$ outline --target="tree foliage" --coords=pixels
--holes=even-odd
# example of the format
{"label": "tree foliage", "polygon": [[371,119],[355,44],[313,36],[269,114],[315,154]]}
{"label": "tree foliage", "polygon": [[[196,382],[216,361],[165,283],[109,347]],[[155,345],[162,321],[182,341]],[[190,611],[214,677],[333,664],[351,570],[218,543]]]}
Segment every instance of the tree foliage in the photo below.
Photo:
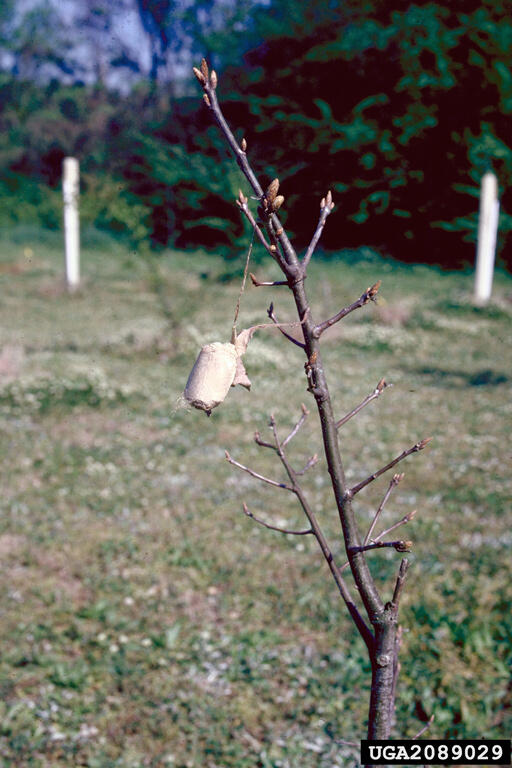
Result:
{"label": "tree foliage", "polygon": [[[312,35],[299,39],[296,34],[269,39],[265,45],[247,55],[249,67],[243,87],[248,93],[249,113],[244,120],[257,124],[258,137],[265,146],[275,147],[275,163],[288,168],[285,190],[294,197],[290,225],[305,242],[311,226],[311,198],[330,185],[338,202],[338,229],[331,228],[325,239],[332,248],[341,238],[346,246],[364,242],[379,246],[400,257],[454,264],[473,259],[473,247],[465,244],[475,238],[480,177],[490,167],[498,174],[502,195],[502,245],[512,222],[506,212],[512,209],[512,156],[509,127],[512,90],[512,24],[503,4],[486,2],[474,6],[466,2],[449,5],[394,3],[394,9],[383,3],[374,3],[371,16],[354,15],[344,24],[327,23],[315,29]],[[271,93],[264,82],[264,72],[273,72]]]}

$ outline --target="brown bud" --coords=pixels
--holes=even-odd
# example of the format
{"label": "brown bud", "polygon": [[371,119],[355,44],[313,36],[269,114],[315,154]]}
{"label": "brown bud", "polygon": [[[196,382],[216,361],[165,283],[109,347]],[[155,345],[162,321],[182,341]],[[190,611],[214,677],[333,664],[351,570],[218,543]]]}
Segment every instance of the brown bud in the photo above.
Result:
{"label": "brown bud", "polygon": [[200,83],[200,84],[204,86],[206,82],[205,78],[201,71],[195,67],[193,67],[193,72],[195,76]]}
{"label": "brown bud", "polygon": [[218,82],[218,78],[216,73],[213,69],[210,75],[210,83],[213,89],[215,90],[217,86]]}
{"label": "brown bud", "polygon": [[374,298],[377,294],[381,284],[381,280],[378,280],[376,283],[367,289],[367,294],[369,298],[373,300]]}
{"label": "brown bud", "polygon": [[415,515],[416,517],[417,510],[412,510],[411,512],[406,515],[404,519],[408,522],[409,522],[414,519]]}
{"label": "brown bud", "polygon": [[265,192],[265,196],[268,202],[272,205],[277,195],[279,188],[279,179],[275,178],[270,184]]}
{"label": "brown bud", "polygon": [[425,446],[433,440],[433,437],[429,437],[424,439],[418,443],[418,450],[421,450],[426,447]]}
{"label": "brown bud", "polygon": [[207,94],[205,92],[203,95],[203,100],[208,107],[211,107],[211,103],[209,98]]}
{"label": "brown bud", "polygon": [[248,202],[248,198],[245,196],[241,190],[239,190],[238,197],[238,199],[242,205],[244,205]]}
{"label": "brown bud", "polygon": [[275,253],[277,250],[276,246],[273,244],[271,244],[270,247],[270,251],[273,253]]}
{"label": "brown bud", "polygon": [[205,59],[206,58],[202,58],[200,66],[201,72],[205,78],[205,82],[207,82],[209,77],[209,70],[208,65]]}
{"label": "brown bud", "polygon": [[388,386],[385,380],[385,378],[382,378],[378,383],[376,389],[379,393],[381,392]]}
{"label": "brown bud", "polygon": [[393,484],[396,485],[402,480],[405,475],[405,473],[396,473],[398,474],[394,474],[392,480]]}
{"label": "brown bud", "polygon": [[243,152],[246,152],[247,148],[247,143],[245,138],[242,138],[241,144],[241,148]]}
{"label": "brown bud", "polygon": [[325,207],[326,203],[325,197],[321,199],[320,208],[323,209]]}
{"label": "brown bud", "polygon": [[330,190],[329,190],[326,196],[325,201],[326,199],[326,204],[328,207],[332,207],[332,195]]}
{"label": "brown bud", "polygon": [[403,541],[398,541],[395,545],[395,547],[396,551],[403,552],[409,552],[413,545],[413,542],[409,540],[405,540]]}
{"label": "brown bud", "polygon": [[280,195],[276,196],[273,202],[272,207],[273,210],[276,211],[281,207],[285,200],[284,196]]}

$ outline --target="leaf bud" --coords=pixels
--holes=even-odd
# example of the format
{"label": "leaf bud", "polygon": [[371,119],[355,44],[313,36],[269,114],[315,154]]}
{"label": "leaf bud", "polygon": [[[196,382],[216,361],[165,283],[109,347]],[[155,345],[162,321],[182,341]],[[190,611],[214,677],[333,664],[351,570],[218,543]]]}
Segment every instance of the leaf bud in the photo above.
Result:
{"label": "leaf bud", "polygon": [[195,67],[193,67],[193,72],[200,84],[204,86],[206,82],[205,78],[201,71]]}
{"label": "leaf bud", "polygon": [[209,98],[207,94],[205,92],[203,95],[203,100],[208,107],[211,107],[211,103]]}
{"label": "leaf bud", "polygon": [[200,66],[201,72],[205,78],[205,82],[207,82],[209,77],[209,70],[208,65],[205,58],[202,58]]}
{"label": "leaf bud", "polygon": [[215,90],[217,88],[218,78],[216,73],[215,70],[212,70],[210,76],[210,83],[212,87]]}
{"label": "leaf bud", "polygon": [[246,152],[247,148],[247,143],[245,138],[242,138],[241,144],[241,148],[243,152]]}
{"label": "leaf bud", "polygon": [[271,206],[277,195],[279,188],[279,179],[275,178],[270,184],[265,192],[265,196]]}
{"label": "leaf bud", "polygon": [[280,195],[276,196],[273,202],[272,207],[273,210],[276,211],[281,207],[284,202],[285,199],[283,195]]}

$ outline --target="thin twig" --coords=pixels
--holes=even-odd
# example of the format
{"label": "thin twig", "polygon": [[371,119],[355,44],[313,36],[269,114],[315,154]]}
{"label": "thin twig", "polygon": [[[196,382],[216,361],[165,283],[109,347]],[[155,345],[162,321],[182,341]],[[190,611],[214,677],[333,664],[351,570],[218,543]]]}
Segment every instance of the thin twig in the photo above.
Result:
{"label": "thin twig", "polygon": [[275,481],[260,474],[233,459],[227,451],[225,451],[225,456],[229,463],[241,469],[249,474],[253,477],[273,486],[285,489],[292,492],[295,490],[293,488],[285,483],[281,483],[277,481]]}
{"label": "thin twig", "polygon": [[410,448],[402,452],[399,456],[358,484],[352,487],[346,494],[351,498],[361,490],[376,479],[408,456],[423,449],[433,438],[429,437],[420,441]]}
{"label": "thin twig", "polygon": [[349,553],[357,553],[377,549],[389,547],[401,552],[409,552],[413,542],[406,540],[395,540],[397,541],[384,542],[380,541],[359,546],[349,547]]}
{"label": "thin twig", "polygon": [[[272,257],[275,257],[275,250],[273,250],[271,245],[266,239],[262,230],[255,219],[246,202],[241,202],[241,200],[237,198],[236,202],[248,220],[261,243]],[[241,191],[238,195],[242,195]]]}
{"label": "thin twig", "polygon": [[302,476],[303,475],[310,469],[317,464],[319,459],[318,454],[314,454],[314,455],[310,457],[305,465],[301,471],[297,470],[295,471],[296,475]]}
{"label": "thin twig", "polygon": [[245,290],[246,281],[247,277],[248,269],[252,252],[254,240],[254,233],[255,235],[254,228],[251,237],[250,243],[247,254],[246,259],[241,286],[235,310],[233,324],[233,332],[235,340],[236,338],[236,327],[239,315],[241,299]]}
{"label": "thin twig", "polygon": [[402,518],[400,520],[381,532],[378,537],[376,537],[371,541],[377,541],[384,537],[399,527],[411,521],[415,516],[417,510],[413,510]]}
{"label": "thin twig", "polygon": [[275,315],[274,310],[273,303],[271,303],[267,311],[268,316],[279,328],[281,332],[287,339],[300,348],[305,349],[304,343],[296,339],[285,331],[283,329],[277,319]]}
{"label": "thin twig", "polygon": [[304,404],[301,404],[302,414],[298,421],[293,428],[286,438],[282,441],[282,447],[285,447],[301,428],[309,414],[309,411]]}
{"label": "thin twig", "polygon": [[[238,144],[222,112],[215,92],[216,86],[204,75],[202,80],[198,77],[207,99],[206,104],[211,110],[215,119],[234,155],[237,163],[249,182],[258,199],[262,199],[264,194],[263,190],[248,161],[246,153]],[[285,255],[285,261],[282,267],[286,275],[290,276],[299,271],[300,267],[295,251],[281,225],[277,214],[273,212],[270,218]],[[197,72],[194,68],[195,73],[197,78]]]}
{"label": "thin twig", "polygon": [[259,431],[254,432],[254,439],[257,445],[275,450],[277,450],[276,449],[275,445],[265,441],[261,438]]}
{"label": "thin twig", "polygon": [[391,480],[382,501],[379,506],[376,512],[372,522],[363,542],[364,544],[368,543],[371,539],[372,534],[374,529],[383,510],[393,490],[404,477],[404,473],[399,474],[395,474]]}
{"label": "thin twig", "polygon": [[399,602],[404,585],[409,565],[409,562],[405,557],[401,562],[397,578],[391,603],[393,609],[396,615],[398,612]]}
{"label": "thin twig", "polygon": [[331,549],[298,481],[296,473],[289,462],[279,438],[275,419],[273,414],[270,419],[270,425],[273,432],[276,449],[283,465],[286,470],[292,484],[293,490],[297,497],[308,520],[340,593],[370,653],[373,653],[374,643],[374,636],[353,600],[339,568],[336,563]]}
{"label": "thin twig", "polygon": [[417,734],[412,737],[412,741],[417,739],[425,733],[431,726],[434,721],[435,717],[434,713],[429,719],[427,723]]}
{"label": "thin twig", "polygon": [[336,428],[339,428],[346,423],[372,401],[381,395],[385,388],[393,385],[387,383],[383,377],[378,383],[374,391],[367,396],[364,400],[349,413],[336,422]]}
{"label": "thin twig", "polygon": [[303,272],[305,272],[320,238],[328,216],[334,208],[334,204],[332,201],[332,196],[330,190],[329,190],[326,197],[321,200],[321,210],[319,219],[316,230],[306,252],[306,253],[302,261]]}
{"label": "thin twig", "polygon": [[[416,514],[416,510],[413,510],[396,523],[381,532],[371,540],[371,543],[376,543],[380,541],[387,535],[394,530],[402,525],[407,523],[411,521]],[[348,560],[341,567],[341,572],[347,569],[350,564]],[[367,535],[364,540],[365,545],[368,541]]]}
{"label": "thin twig", "polygon": [[245,503],[243,503],[243,509],[246,516],[250,518],[259,524],[268,529],[276,531],[284,534],[291,535],[301,536],[311,534],[313,534],[313,530],[311,528],[299,531],[295,530],[285,529],[278,526],[272,525],[268,523],[257,517],[250,511]]}
{"label": "thin twig", "polygon": [[257,280],[257,279],[253,273],[250,273],[250,277],[253,285],[256,287],[264,287],[283,286],[287,286],[289,285],[288,281],[261,281]]}
{"label": "thin twig", "polygon": [[360,742],[355,742],[349,741],[342,739],[334,739],[335,743],[345,746],[357,748],[359,749],[360,746]]}
{"label": "thin twig", "polygon": [[332,317],[316,326],[313,331],[315,338],[319,338],[323,332],[355,310],[363,306],[370,301],[375,301],[381,283],[380,279],[362,294],[359,299],[349,306],[345,307]]}

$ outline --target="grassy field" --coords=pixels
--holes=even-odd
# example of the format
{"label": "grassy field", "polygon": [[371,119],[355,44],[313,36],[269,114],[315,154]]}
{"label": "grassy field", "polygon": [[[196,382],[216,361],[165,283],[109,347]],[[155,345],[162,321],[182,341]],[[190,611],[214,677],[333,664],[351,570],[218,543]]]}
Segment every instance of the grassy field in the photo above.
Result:
{"label": "grassy field", "polygon": [[[1,517],[0,764],[4,766],[252,768],[357,766],[357,750],[339,742],[364,737],[369,679],[365,651],[345,613],[313,539],[281,536],[252,523],[242,512],[243,501],[265,519],[294,527],[304,524],[290,494],[273,490],[227,464],[223,452],[278,480],[282,477],[272,455],[253,444],[254,430],[266,435],[271,411],[283,433],[297,420],[301,404],[314,405],[305,389],[302,352],[271,331],[256,334],[244,360],[254,386],[251,393],[237,387],[210,417],[183,407],[180,395],[201,344],[228,340],[239,281],[225,281],[225,263],[205,254],[168,253],[149,263],[97,236],[88,235],[83,252],[84,289],[72,297],[63,290],[61,242],[39,232],[19,231],[0,244],[0,407],[3,485]],[[348,480],[358,481],[422,437],[435,436],[431,446],[402,463],[406,475],[384,513],[385,526],[418,509],[403,535],[414,541],[409,582],[402,601],[403,645],[395,737],[411,737],[434,714],[430,737],[507,738],[512,731],[512,587],[510,478],[512,278],[497,274],[493,302],[483,310],[471,305],[472,276],[390,263],[363,251],[311,266],[308,287],[316,317],[327,317],[381,278],[380,301],[353,314],[325,335],[325,363],[336,409],[340,417],[362,400],[383,376],[394,385],[341,431]],[[340,560],[343,546],[323,461],[305,476],[305,489]],[[248,288],[242,302],[241,327],[266,320],[265,310],[272,297],[280,320],[295,319],[286,291]],[[313,411],[290,451],[298,467],[320,446]],[[390,593],[400,554],[385,550],[369,556],[379,583]],[[361,492],[356,508],[363,530],[388,484],[385,478]],[[279,277],[271,263],[257,269],[262,280]]]}

